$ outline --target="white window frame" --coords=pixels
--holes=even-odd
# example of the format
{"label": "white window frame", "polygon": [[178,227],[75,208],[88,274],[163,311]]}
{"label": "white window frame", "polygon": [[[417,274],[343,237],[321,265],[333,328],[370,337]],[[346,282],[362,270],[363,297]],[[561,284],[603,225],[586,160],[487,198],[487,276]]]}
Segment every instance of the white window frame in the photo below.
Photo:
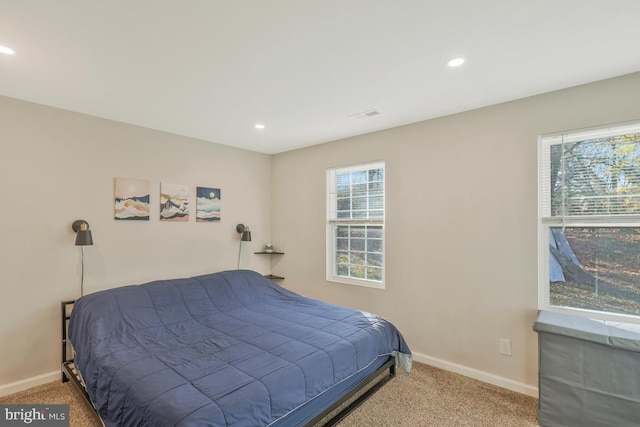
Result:
{"label": "white window frame", "polygon": [[[380,289],[385,289],[385,256],[386,252],[385,247],[385,228],[386,202],[386,191],[383,187],[383,209],[384,215],[380,218],[356,219],[338,219],[336,214],[337,208],[337,188],[336,178],[339,173],[343,173],[381,168],[384,170],[383,183],[386,188],[386,170],[384,161],[376,161],[367,163],[342,167],[331,168],[327,169],[326,178],[326,193],[327,197],[326,206],[326,281],[369,287]],[[337,244],[335,236],[337,227],[346,225],[365,226],[371,226],[382,227],[382,281],[361,278],[349,277],[338,275],[336,271],[336,261]]]}
{"label": "white window frame", "polygon": [[550,201],[545,200],[545,195],[550,194],[550,171],[544,170],[550,156],[550,146],[556,144],[567,143],[628,133],[640,133],[640,121],[635,121],[551,134],[540,135],[538,139],[538,302],[539,309],[549,311],[608,321],[631,323],[640,323],[640,316],[621,313],[616,313],[573,307],[557,306],[550,304],[549,259],[549,242],[550,229],[556,227],[640,227],[640,215],[629,215],[567,216],[551,217],[550,208]]}

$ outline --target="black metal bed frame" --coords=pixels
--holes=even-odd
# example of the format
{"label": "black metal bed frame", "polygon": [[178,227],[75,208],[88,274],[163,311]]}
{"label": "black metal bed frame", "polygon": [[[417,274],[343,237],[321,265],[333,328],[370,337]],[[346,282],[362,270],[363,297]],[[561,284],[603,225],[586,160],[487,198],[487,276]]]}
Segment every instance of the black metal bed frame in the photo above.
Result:
{"label": "black metal bed frame", "polygon": [[353,389],[306,424],[305,427],[312,427],[343,405],[372,383],[375,379],[382,375],[388,369],[390,373],[378,381],[378,382],[333,416],[326,422],[321,425],[324,427],[328,427],[336,425],[357,408],[367,399],[371,396],[395,376],[395,357],[390,356],[388,360],[379,368],[373,373],[368,376]]}
{"label": "black metal bed frame", "polygon": [[[330,427],[335,426],[395,376],[395,357],[390,356],[386,362],[352,389],[304,425],[304,427],[313,427],[326,418],[332,416],[326,422],[322,423],[322,427]],[[82,398],[84,404],[95,419],[100,425],[104,425],[92,403],[80,376],[75,367],[73,358],[67,353],[68,345],[68,336],[67,331],[70,314],[69,306],[73,306],[75,300],[61,301],[62,321],[62,364],[61,368],[62,382],[71,382]],[[388,375],[382,376],[388,370]],[[351,399],[355,400],[347,404]],[[380,377],[379,381],[374,381]],[[337,411],[334,415],[330,415]],[[363,393],[358,396],[365,389]]]}
{"label": "black metal bed frame", "polygon": [[100,417],[95,409],[85,388],[80,375],[75,368],[74,361],[72,354],[68,354],[67,350],[70,348],[70,343],[68,340],[68,323],[70,319],[70,314],[75,300],[61,301],[62,337],[62,360],[61,371],[63,383],[71,381],[74,387],[80,394],[82,401],[99,425],[104,425]]}

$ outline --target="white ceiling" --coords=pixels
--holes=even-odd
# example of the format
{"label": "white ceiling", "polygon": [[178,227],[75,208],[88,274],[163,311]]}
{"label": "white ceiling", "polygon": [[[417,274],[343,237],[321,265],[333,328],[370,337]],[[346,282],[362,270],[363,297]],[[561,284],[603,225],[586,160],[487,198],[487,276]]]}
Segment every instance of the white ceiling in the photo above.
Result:
{"label": "white ceiling", "polygon": [[[0,55],[0,95],[7,96],[200,139],[266,153],[275,153],[428,119],[628,73],[640,70],[640,0],[133,0],[0,0],[0,43],[16,50],[15,56]],[[450,69],[445,62],[461,54],[468,61],[460,68]],[[375,108],[382,114],[361,120],[348,116]],[[254,123],[263,122],[267,128],[256,131]]]}

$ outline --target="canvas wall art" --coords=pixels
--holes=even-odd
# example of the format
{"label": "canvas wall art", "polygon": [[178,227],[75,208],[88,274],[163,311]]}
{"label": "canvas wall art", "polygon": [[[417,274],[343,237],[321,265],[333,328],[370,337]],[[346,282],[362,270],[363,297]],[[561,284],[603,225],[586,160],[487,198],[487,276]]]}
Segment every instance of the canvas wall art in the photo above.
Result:
{"label": "canvas wall art", "polygon": [[188,186],[180,184],[175,184],[161,183],[160,194],[160,221],[178,221],[183,222],[188,221],[189,217],[189,201],[188,203],[189,190]]}
{"label": "canvas wall art", "polygon": [[114,182],[114,200],[115,204],[114,217],[117,220],[149,220],[150,210],[150,181],[141,179],[115,177]]}
{"label": "canvas wall art", "polygon": [[201,187],[197,187],[196,221],[199,222],[209,222],[220,221],[221,217],[221,190],[216,188]]}

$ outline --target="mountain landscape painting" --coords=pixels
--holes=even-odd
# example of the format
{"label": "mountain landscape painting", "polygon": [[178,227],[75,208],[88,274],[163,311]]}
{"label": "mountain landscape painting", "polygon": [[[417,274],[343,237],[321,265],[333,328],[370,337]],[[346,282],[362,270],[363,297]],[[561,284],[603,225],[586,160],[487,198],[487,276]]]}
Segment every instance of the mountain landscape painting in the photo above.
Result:
{"label": "mountain landscape painting", "polygon": [[160,221],[188,221],[189,217],[189,201],[188,203],[189,190],[188,186],[179,184],[173,184],[161,183],[160,194]]}
{"label": "mountain landscape painting", "polygon": [[209,222],[220,221],[221,215],[221,190],[216,188],[201,187],[197,187],[196,202],[196,222]]}
{"label": "mountain landscape painting", "polygon": [[149,220],[150,210],[150,181],[141,179],[115,177],[114,182],[114,201],[115,203],[114,216],[115,220]]}

